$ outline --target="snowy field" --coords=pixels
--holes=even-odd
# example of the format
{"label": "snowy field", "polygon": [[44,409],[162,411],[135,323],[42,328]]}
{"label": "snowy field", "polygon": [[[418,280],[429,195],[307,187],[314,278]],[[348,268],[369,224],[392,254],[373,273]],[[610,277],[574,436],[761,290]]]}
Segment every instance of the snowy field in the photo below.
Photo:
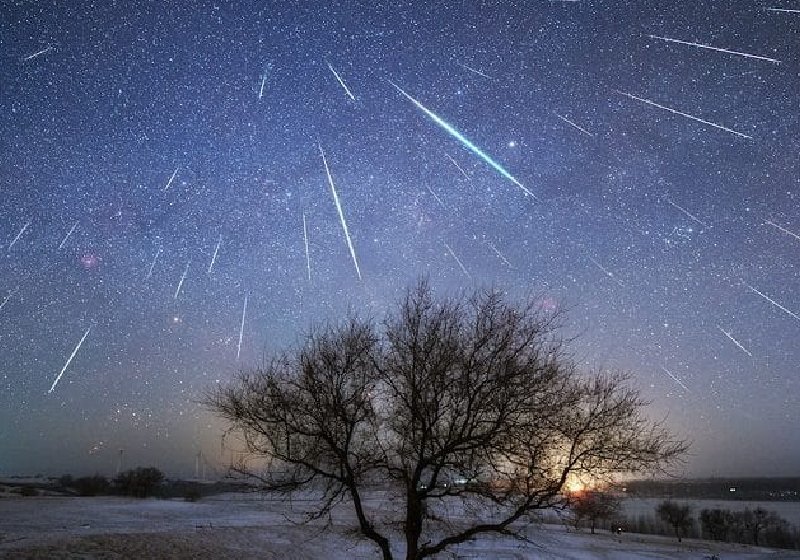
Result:
{"label": "snowy field", "polygon": [[[197,503],[174,500],[139,500],[116,497],[82,498],[54,497],[0,497],[0,559],[109,559],[140,558],[231,559],[242,560],[259,558],[289,560],[378,558],[377,550],[368,543],[357,539],[347,530],[352,518],[346,508],[337,509],[327,532],[321,524],[298,525],[305,503],[300,499],[287,504],[254,494],[228,494],[205,498]],[[780,551],[737,545],[688,540],[680,544],[671,539],[654,536],[627,534],[621,536],[570,532],[560,525],[530,526],[527,534],[532,544],[505,538],[491,537],[455,548],[441,558],[542,559],[587,559],[632,560],[704,559],[716,553],[721,560],[739,560],[767,558],[777,560],[800,559],[800,552]],[[387,506],[387,498],[376,492],[367,505],[376,510]]]}

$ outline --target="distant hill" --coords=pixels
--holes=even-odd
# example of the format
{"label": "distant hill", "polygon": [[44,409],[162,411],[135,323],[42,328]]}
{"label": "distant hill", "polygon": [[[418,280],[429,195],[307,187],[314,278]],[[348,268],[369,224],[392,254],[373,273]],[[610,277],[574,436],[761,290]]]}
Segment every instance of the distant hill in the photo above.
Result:
{"label": "distant hill", "polygon": [[800,477],[770,478],[743,478],[728,477],[724,478],[679,479],[671,480],[637,480],[629,481],[621,485],[626,494],[637,497],[670,498],[683,498],[737,500],[781,501],[800,501]]}

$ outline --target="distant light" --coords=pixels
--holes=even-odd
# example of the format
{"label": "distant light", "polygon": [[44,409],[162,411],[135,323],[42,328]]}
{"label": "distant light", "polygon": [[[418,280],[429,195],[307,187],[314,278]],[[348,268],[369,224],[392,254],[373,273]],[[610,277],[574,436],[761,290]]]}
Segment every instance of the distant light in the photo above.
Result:
{"label": "distant light", "polygon": [[509,146],[507,147],[513,148],[517,146],[517,144],[516,142],[512,140],[513,141],[509,141],[507,145]]}
{"label": "distant light", "polygon": [[730,487],[729,490],[729,492],[736,492],[736,487]]}

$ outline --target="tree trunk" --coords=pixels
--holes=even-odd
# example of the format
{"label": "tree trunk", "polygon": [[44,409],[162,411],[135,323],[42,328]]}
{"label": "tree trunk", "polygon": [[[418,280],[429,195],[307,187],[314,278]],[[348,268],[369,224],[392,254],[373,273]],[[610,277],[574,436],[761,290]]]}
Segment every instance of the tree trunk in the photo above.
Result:
{"label": "tree trunk", "polygon": [[423,506],[417,495],[416,489],[410,486],[407,490],[407,506],[405,527],[406,547],[406,560],[418,560],[418,555],[419,539],[421,534]]}

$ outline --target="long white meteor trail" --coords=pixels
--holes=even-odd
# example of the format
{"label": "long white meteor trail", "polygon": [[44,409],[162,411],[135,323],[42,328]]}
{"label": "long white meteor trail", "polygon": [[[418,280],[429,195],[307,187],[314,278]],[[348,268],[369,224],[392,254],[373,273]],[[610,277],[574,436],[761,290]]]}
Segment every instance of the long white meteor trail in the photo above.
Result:
{"label": "long white meteor trail", "polygon": [[767,11],[785,13],[800,13],[800,9],[796,9],[774,8],[764,8],[765,11]]}
{"label": "long white meteor trail", "polygon": [[48,394],[51,394],[54,390],[59,381],[81,347],[84,341],[88,335],[92,327],[88,327],[80,340],[67,360],[60,372],[56,378],[53,382],[51,387],[48,391]]}
{"label": "long white meteor trail", "polygon": [[450,254],[457,263],[462,271],[468,279],[472,280],[471,276],[461,261],[448,244],[444,242],[444,245]]}
{"label": "long white meteor trail", "polygon": [[248,297],[249,296],[245,295],[243,306],[242,318],[241,321],[239,337],[237,351],[237,362],[240,357],[241,348],[243,337],[243,332],[245,321],[247,307]]}
{"label": "long white meteor trail", "polygon": [[165,186],[161,191],[165,191],[169,189],[172,183],[178,174],[179,168],[176,168],[172,175]]}
{"label": "long white meteor trail", "polygon": [[509,268],[514,268],[511,264],[506,258],[497,248],[492,242],[487,240],[486,243],[493,251],[502,262],[506,264]]}
{"label": "long white meteor trail", "polygon": [[16,236],[10,243],[7,249],[11,249],[17,242],[22,236],[30,225],[31,221],[29,219],[21,229]]}
{"label": "long white meteor trail", "polygon": [[749,289],[760,296],[779,309],[796,319],[800,321],[800,316],[791,311],[780,304],[771,298],[750,285],[745,284]]}
{"label": "long white meteor trail", "polygon": [[782,232],[786,234],[795,238],[795,239],[800,240],[800,236],[799,236],[793,232],[769,220],[768,220],[764,222],[766,225],[770,225],[778,229]]}
{"label": "long white meteor trail", "polygon": [[670,378],[683,388],[686,392],[690,392],[686,385],[669,370],[665,367],[661,366],[662,370],[670,376]]}
{"label": "long white meteor trail", "polygon": [[717,328],[730,340],[740,349],[748,355],[748,356],[752,357],[752,353],[748,350],[737,340],[728,332],[724,330],[721,326],[717,325]]}
{"label": "long white meteor trail", "polygon": [[22,61],[27,61],[35,58],[48,52],[53,49],[52,45],[23,58]]}
{"label": "long white meteor trail", "polygon": [[363,279],[362,277],[353,244],[349,232],[342,208],[333,180],[327,161],[324,151],[322,148],[321,144],[318,144],[319,150],[321,155],[332,194],[346,240],[359,280]]}
{"label": "long white meteor trail", "polygon": [[356,99],[349,89],[340,75],[336,71],[330,63],[327,63],[328,67],[344,90],[347,96],[353,101],[357,100]]}
{"label": "long white meteor trail", "polygon": [[555,113],[556,116],[563,121],[585,134],[591,137],[594,137],[594,134],[583,128],[567,118],[563,116],[558,113]]}
{"label": "long white meteor trail", "polygon": [[615,277],[614,273],[604,267],[596,260],[590,256],[586,257],[600,270],[607,276],[614,281],[621,287],[625,287],[623,283],[619,279]]}
{"label": "long white meteor trail", "polygon": [[523,190],[525,194],[537,199],[534,194],[497,162],[453,127],[406,92],[391,80],[386,80],[400,93],[433,120],[433,121],[484,161],[504,177]]}
{"label": "long white meteor trail", "polygon": [[302,215],[303,221],[303,228],[304,242],[305,252],[307,267],[308,279],[311,283],[311,269],[310,260],[309,245],[307,228],[306,217],[304,211]]}
{"label": "long white meteor trail", "polygon": [[179,295],[183,284],[188,273],[190,262],[187,262],[187,264],[181,277],[177,286],[176,290],[174,294],[174,298],[176,301]]}
{"label": "long white meteor trail", "polygon": [[617,90],[614,90],[618,93],[627,97],[670,112],[690,119],[701,123],[747,139],[752,139],[752,136],[747,135],[726,127],[700,118],[692,115],[654,102],[650,100]]}
{"label": "long white meteor trail", "polygon": [[68,238],[69,238],[76,228],[79,222],[77,220],[62,240],[58,248],[59,250],[62,249]]}
{"label": "long white meteor trail", "polygon": [[210,274],[212,270],[216,260],[220,246],[222,237],[221,234],[214,250],[211,261],[208,268],[207,273]]}
{"label": "long white meteor trail", "polygon": [[726,49],[705,44],[687,41],[671,38],[652,35],[648,35],[649,38],[700,48],[740,56],[747,58],[757,59],[767,61],[776,64],[780,64],[781,61],[776,59],[748,53]]}

